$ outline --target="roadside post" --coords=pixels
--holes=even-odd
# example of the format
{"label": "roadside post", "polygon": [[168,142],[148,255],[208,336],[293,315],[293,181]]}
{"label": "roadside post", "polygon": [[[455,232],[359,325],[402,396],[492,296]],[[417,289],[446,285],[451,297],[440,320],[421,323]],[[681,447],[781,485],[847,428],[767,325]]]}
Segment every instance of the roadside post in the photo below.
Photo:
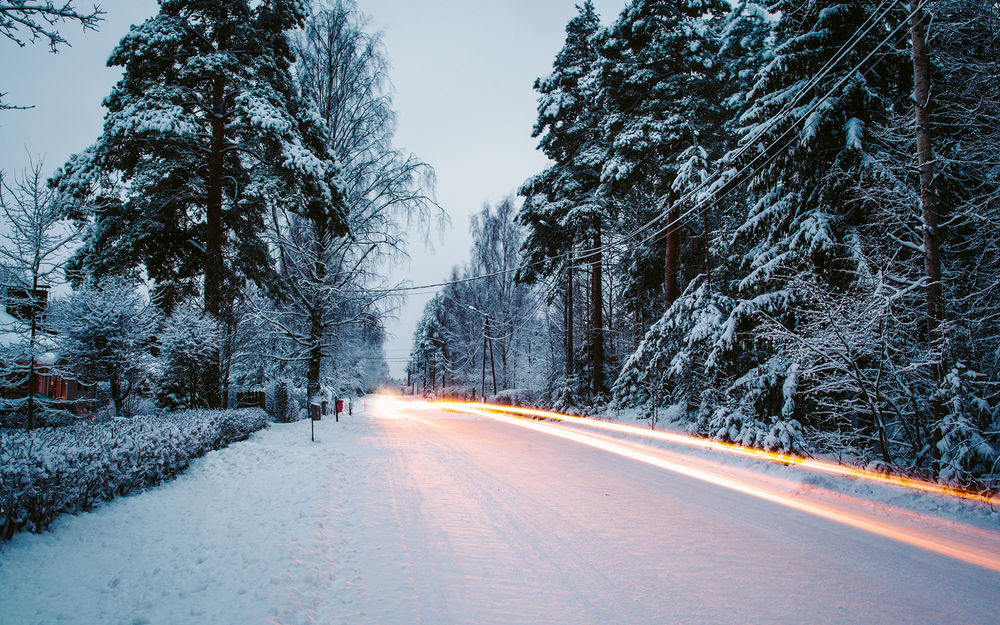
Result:
{"label": "roadside post", "polygon": [[309,409],[311,424],[311,440],[315,443],[315,422],[320,421],[322,416],[322,405],[318,403],[310,403]]}
{"label": "roadside post", "polygon": [[342,399],[335,399],[335,405],[336,421],[339,422],[339,414],[343,411],[344,407],[344,403]]}

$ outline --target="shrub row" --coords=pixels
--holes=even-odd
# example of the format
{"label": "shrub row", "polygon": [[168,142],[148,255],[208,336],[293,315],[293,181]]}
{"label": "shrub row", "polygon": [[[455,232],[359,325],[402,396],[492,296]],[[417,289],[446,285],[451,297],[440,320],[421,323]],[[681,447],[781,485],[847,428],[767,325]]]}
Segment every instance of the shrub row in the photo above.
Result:
{"label": "shrub row", "polygon": [[268,417],[262,409],[220,411],[194,410],[157,416],[147,416],[93,423],[79,423],[66,427],[0,431],[0,540],[8,540],[18,531],[42,532],[60,514],[88,510],[98,503],[143,487],[156,484],[175,475],[187,467],[191,459],[240,440],[267,426]]}

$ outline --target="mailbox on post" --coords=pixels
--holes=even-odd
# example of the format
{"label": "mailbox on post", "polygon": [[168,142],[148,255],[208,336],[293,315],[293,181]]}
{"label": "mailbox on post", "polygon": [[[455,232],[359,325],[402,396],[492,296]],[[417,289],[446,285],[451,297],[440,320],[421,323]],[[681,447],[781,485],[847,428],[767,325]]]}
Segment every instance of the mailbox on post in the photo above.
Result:
{"label": "mailbox on post", "polygon": [[311,403],[309,406],[309,413],[311,421],[311,440],[315,443],[315,422],[321,420],[322,414],[322,406],[318,403]]}
{"label": "mailbox on post", "polygon": [[343,410],[343,399],[335,399],[335,411],[336,419],[339,423],[339,415]]}

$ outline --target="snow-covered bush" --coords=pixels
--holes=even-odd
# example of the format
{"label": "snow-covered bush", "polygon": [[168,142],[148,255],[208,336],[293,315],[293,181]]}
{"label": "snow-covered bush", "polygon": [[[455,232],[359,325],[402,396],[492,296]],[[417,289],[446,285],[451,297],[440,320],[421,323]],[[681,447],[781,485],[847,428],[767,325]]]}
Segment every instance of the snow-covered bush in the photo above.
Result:
{"label": "snow-covered bush", "polygon": [[700,278],[691,283],[685,291],[649,330],[639,346],[626,362],[613,386],[614,404],[624,407],[634,407],[650,403],[662,406],[685,402],[694,404],[701,391],[712,385],[710,357],[717,343],[722,339],[727,318],[735,303],[730,298],[712,291],[704,279]]}
{"label": "snow-covered bush", "polygon": [[215,377],[211,374],[218,366],[220,335],[219,324],[195,305],[189,303],[178,307],[166,322],[161,335],[161,358],[163,373],[160,383],[159,396],[160,403],[170,409],[188,409],[206,407],[212,404],[218,390],[210,381]]}
{"label": "snow-covered bush", "polygon": [[272,412],[272,416],[276,421],[286,423],[298,420],[299,412],[298,402],[295,398],[295,388],[291,381],[287,380],[281,380],[276,382],[273,394]]}
{"label": "snow-covered bush", "polygon": [[968,369],[960,362],[945,376],[944,403],[944,413],[936,426],[937,434],[936,452],[938,457],[939,482],[965,487],[973,477],[988,477],[992,481],[1000,456],[1000,452],[988,439],[989,424],[996,422],[998,409],[974,394],[978,374]]}
{"label": "snow-covered bush", "polygon": [[696,420],[689,428],[691,432],[707,434],[715,440],[782,453],[801,453],[805,447],[801,426],[797,420],[776,418],[766,421],[748,414],[741,410],[722,407],[703,418]]}
{"label": "snow-covered bush", "polygon": [[152,366],[152,359],[148,352],[158,321],[158,315],[149,301],[133,285],[123,281],[111,281],[98,288],[85,286],[67,298],[63,321],[57,341],[58,354],[67,362],[67,367],[72,377],[89,384],[108,382],[117,416],[132,416],[136,395],[150,377]]}
{"label": "snow-covered bush", "polygon": [[537,408],[541,407],[544,393],[530,389],[507,389],[499,392],[489,398],[490,403],[512,406]]}
{"label": "snow-covered bush", "polygon": [[0,540],[6,540],[19,530],[42,531],[60,514],[88,510],[98,503],[143,487],[154,485],[175,475],[187,467],[191,459],[235,441],[247,439],[253,432],[267,427],[268,416],[260,409],[218,411],[195,410],[161,416],[145,416],[94,423],[78,423],[68,427],[0,432]]}

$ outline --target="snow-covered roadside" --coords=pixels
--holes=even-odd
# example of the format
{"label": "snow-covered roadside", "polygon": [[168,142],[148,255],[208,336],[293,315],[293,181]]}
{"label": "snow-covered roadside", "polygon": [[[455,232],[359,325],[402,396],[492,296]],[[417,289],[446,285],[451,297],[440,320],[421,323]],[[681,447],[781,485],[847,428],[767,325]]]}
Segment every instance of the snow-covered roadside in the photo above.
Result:
{"label": "snow-covered roadside", "polygon": [[69,623],[91,624],[110,623],[305,623],[317,604],[334,595],[349,605],[355,575],[350,566],[353,547],[337,525],[351,516],[351,484],[356,484],[359,467],[346,453],[365,432],[361,419],[338,424],[323,421],[317,425],[318,443],[309,442],[309,421],[275,425],[245,441],[211,453],[193,462],[189,470],[167,485],[113,501],[89,513],[59,518],[48,532],[38,535],[21,533],[0,548],[0,621],[6,625]]}
{"label": "snow-covered roadside", "polygon": [[[796,484],[804,491],[818,488],[878,504],[886,504],[894,507],[1000,531],[1000,500],[992,506],[948,496],[913,491],[900,487],[871,481],[820,474],[801,468],[739,455],[735,455],[694,447],[683,447],[649,438],[602,430],[602,435],[660,448],[681,451],[696,457],[754,472]],[[604,411],[593,418],[644,428],[648,427],[649,421],[641,416],[638,409]],[[688,434],[685,429],[667,420],[661,420],[654,429],[679,434]],[[564,427],[593,431],[586,427],[563,422]],[[821,456],[817,458],[838,462],[837,458]]]}

